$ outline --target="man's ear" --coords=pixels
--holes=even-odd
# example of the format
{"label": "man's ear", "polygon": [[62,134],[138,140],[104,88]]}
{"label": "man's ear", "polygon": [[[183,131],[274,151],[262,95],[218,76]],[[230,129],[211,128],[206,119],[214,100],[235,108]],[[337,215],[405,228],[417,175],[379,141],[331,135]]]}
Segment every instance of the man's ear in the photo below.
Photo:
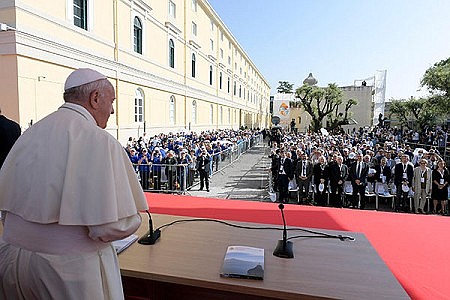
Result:
{"label": "man's ear", "polygon": [[89,96],[89,102],[90,106],[94,109],[98,109],[99,107],[99,91],[97,90],[95,90],[91,92]]}

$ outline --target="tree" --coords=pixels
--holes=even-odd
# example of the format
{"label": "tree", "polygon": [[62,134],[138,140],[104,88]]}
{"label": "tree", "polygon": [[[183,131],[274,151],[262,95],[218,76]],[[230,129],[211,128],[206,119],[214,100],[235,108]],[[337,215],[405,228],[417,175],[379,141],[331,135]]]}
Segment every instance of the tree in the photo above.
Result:
{"label": "tree", "polygon": [[416,99],[412,97],[407,100],[391,100],[390,110],[389,108],[391,114],[397,117],[400,124],[410,129],[417,129],[424,130],[427,126],[431,125],[436,124],[439,119],[440,113],[436,108],[436,106],[426,98],[422,98]]}
{"label": "tree", "polygon": [[312,131],[317,132],[322,128],[323,119],[328,118],[330,122],[330,127],[336,128],[344,124],[348,124],[348,119],[349,113],[348,111],[352,105],[356,104],[356,101],[350,100],[347,102],[343,113],[339,111],[339,106],[343,103],[342,96],[342,91],[333,83],[324,88],[305,84],[296,90],[296,101],[290,105],[293,107],[303,107],[305,111],[312,117],[311,126]]}
{"label": "tree", "polygon": [[279,81],[280,86],[278,87],[277,88],[277,92],[280,93],[288,93],[286,94],[292,93],[293,89],[293,84],[290,83],[286,81]]}
{"label": "tree", "polygon": [[427,126],[437,124],[450,116],[450,57],[434,64],[433,66],[426,70],[421,82],[422,86],[426,86],[430,94],[428,97],[416,99],[412,97],[407,100],[399,100],[393,99],[390,108],[390,113],[398,118],[400,124],[411,129],[419,129],[424,130]]}
{"label": "tree", "polygon": [[408,117],[409,113],[404,101],[396,99],[391,99],[391,103],[389,107],[390,119],[392,115],[397,117],[399,123],[403,126],[408,126]]}
{"label": "tree", "polygon": [[337,106],[334,112],[334,114],[329,114],[331,115],[327,118],[329,119],[328,125],[329,124],[326,129],[329,131],[332,131],[336,129],[341,127],[343,125],[348,125],[349,123],[348,119],[351,117],[351,112],[349,112],[349,110],[352,106],[357,104],[357,101],[353,99],[349,99],[345,105],[344,108],[344,112],[342,112],[338,109],[342,106]]}
{"label": "tree", "polygon": [[434,106],[437,111],[446,116],[448,116],[450,112],[450,58],[441,61],[434,64],[433,66],[426,70],[421,82],[422,86],[426,86],[431,95],[429,98],[430,104]]}

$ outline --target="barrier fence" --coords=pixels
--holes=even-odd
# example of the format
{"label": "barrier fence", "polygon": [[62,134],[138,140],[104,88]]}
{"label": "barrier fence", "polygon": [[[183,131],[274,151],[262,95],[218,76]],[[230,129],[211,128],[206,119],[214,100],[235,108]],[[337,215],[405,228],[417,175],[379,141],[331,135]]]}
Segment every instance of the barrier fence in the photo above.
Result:
{"label": "barrier fence", "polygon": [[428,151],[432,148],[434,148],[438,150],[440,155],[445,162],[446,160],[447,166],[448,166],[450,162],[450,142],[446,141],[445,146],[439,146],[435,145],[423,144],[411,142],[407,142],[406,144],[410,146],[413,150],[417,148],[422,148]]}
{"label": "barrier fence", "polygon": [[[139,180],[144,191],[161,192],[185,194],[190,189],[198,184],[199,180],[195,157],[192,157],[192,162],[188,164],[166,164],[162,163],[154,164],[133,164]],[[210,162],[207,167],[208,175],[210,176],[222,171],[239,159],[243,154],[256,145],[260,144],[264,138],[259,134],[250,138],[246,138],[234,144],[230,147],[222,151],[210,155]]]}

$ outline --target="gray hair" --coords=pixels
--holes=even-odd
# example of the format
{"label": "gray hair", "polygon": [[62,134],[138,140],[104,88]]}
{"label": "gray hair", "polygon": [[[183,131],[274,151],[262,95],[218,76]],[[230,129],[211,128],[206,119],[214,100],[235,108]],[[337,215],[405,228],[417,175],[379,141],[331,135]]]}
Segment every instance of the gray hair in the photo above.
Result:
{"label": "gray hair", "polygon": [[64,101],[67,102],[84,103],[89,97],[91,93],[97,90],[102,95],[103,91],[110,83],[107,79],[101,79],[96,81],[92,82],[79,86],[71,88],[65,91],[63,95]]}

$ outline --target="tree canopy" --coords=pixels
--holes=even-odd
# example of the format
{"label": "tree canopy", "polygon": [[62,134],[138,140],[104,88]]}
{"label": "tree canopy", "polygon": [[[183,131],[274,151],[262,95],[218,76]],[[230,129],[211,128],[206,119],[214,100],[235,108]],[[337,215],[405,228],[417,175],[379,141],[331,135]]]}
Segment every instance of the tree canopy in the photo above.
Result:
{"label": "tree canopy", "polygon": [[426,70],[421,82],[422,86],[426,86],[431,95],[428,99],[435,107],[440,113],[449,115],[450,111],[450,58],[448,58],[436,63],[433,66]]}
{"label": "tree canopy", "polygon": [[334,129],[339,128],[343,125],[348,125],[349,123],[349,117],[350,119],[352,113],[348,111],[351,107],[357,104],[357,101],[353,99],[349,99],[346,103],[344,107],[344,111],[343,112],[338,109],[342,106],[337,106],[334,112],[335,113],[330,114],[328,118],[329,121],[326,129],[329,131],[333,131]]}
{"label": "tree canopy", "polygon": [[428,126],[436,123],[439,118],[440,114],[436,110],[434,105],[426,98],[421,98],[417,99],[411,98],[407,100],[392,100],[389,111],[397,117],[400,124],[410,129],[417,129],[424,130]]}
{"label": "tree canopy", "polygon": [[277,88],[277,92],[280,93],[291,93],[293,92],[293,88],[294,84],[292,84],[287,81],[279,81],[279,85],[280,84]]}
{"label": "tree canopy", "polygon": [[293,106],[300,106],[304,108],[307,113],[311,116],[311,130],[317,132],[321,129],[324,119],[328,120],[327,130],[332,130],[343,125],[348,124],[349,109],[358,102],[354,100],[350,99],[344,107],[344,112],[340,111],[341,106],[339,105],[343,104],[342,95],[342,91],[337,85],[333,83],[324,88],[319,87],[306,84],[297,89],[295,95],[296,99],[295,103],[292,103]]}
{"label": "tree canopy", "polygon": [[422,86],[426,86],[430,94],[429,96],[417,99],[413,97],[407,100],[395,99],[391,99],[390,114],[398,118],[400,124],[411,129],[424,129],[430,125],[434,125],[449,117],[450,113],[450,57],[434,64],[433,66],[426,70],[421,82]]}

